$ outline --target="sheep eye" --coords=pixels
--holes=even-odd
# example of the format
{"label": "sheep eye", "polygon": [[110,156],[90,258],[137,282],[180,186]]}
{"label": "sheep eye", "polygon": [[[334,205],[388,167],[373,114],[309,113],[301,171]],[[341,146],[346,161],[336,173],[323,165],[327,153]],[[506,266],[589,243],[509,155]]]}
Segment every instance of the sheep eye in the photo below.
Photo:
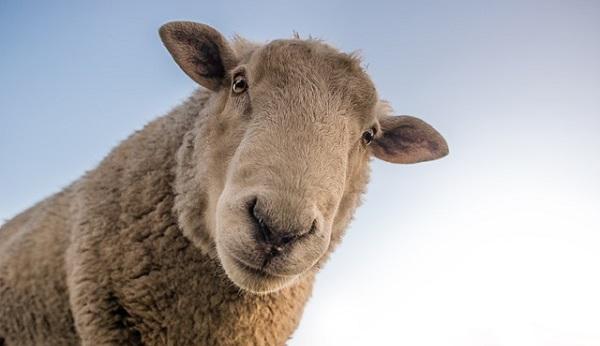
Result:
{"label": "sheep eye", "polygon": [[362,137],[363,143],[364,141],[365,145],[369,145],[373,140],[375,135],[375,130],[372,128],[368,130],[364,132],[363,131]]}
{"label": "sheep eye", "polygon": [[232,85],[232,91],[237,94],[239,94],[247,90],[248,86],[245,77],[241,75],[239,75],[234,78]]}

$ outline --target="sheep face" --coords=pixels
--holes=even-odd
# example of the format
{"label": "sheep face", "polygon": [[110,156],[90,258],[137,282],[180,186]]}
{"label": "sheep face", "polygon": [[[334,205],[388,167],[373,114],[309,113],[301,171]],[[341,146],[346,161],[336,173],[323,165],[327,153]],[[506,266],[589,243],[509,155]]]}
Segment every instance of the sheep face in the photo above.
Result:
{"label": "sheep face", "polygon": [[277,40],[262,46],[255,46],[239,40],[232,48],[217,31],[205,25],[187,22],[175,22],[164,25],[160,32],[164,43],[182,69],[195,81],[214,92],[207,106],[210,110],[197,137],[194,157],[202,158],[202,168],[198,168],[197,179],[210,179],[206,193],[205,226],[209,234],[209,249],[216,249],[216,255],[230,280],[241,288],[254,293],[269,293],[290,285],[304,276],[312,274],[342,236],[368,180],[368,163],[371,156],[397,163],[409,163],[439,158],[447,153],[446,142],[433,128],[416,118],[389,116],[387,107],[378,100],[374,86],[355,58],[314,40]]}

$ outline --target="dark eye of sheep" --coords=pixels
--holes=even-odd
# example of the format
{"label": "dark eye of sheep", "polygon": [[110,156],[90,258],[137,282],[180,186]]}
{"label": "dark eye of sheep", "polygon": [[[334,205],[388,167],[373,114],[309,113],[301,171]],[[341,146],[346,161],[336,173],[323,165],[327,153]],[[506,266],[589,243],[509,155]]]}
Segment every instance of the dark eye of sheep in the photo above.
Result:
{"label": "dark eye of sheep", "polygon": [[363,143],[364,141],[365,145],[369,145],[373,140],[375,135],[375,130],[372,128],[368,130],[364,132],[363,131],[362,137]]}
{"label": "dark eye of sheep", "polygon": [[245,77],[241,75],[239,75],[234,78],[232,85],[232,91],[237,94],[239,94],[247,90],[248,86]]}

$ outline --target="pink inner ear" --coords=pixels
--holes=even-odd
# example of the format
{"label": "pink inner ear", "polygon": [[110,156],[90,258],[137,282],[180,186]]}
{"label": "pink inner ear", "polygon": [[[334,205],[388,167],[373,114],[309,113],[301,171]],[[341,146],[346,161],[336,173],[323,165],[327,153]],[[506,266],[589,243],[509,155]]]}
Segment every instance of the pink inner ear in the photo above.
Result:
{"label": "pink inner ear", "polygon": [[408,116],[387,116],[379,120],[383,131],[382,135],[376,139],[372,146],[373,153],[377,158],[394,163],[414,163],[438,159],[448,154],[448,146],[444,138],[432,127],[420,119]]}

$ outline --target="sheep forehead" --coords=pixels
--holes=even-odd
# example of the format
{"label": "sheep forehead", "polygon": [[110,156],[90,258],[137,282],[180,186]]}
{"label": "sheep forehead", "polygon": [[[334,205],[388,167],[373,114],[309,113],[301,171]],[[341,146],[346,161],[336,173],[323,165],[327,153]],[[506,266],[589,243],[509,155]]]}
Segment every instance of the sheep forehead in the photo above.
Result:
{"label": "sheep forehead", "polygon": [[275,40],[257,49],[248,62],[252,71],[254,82],[265,80],[272,86],[276,88],[290,88],[297,91],[311,89],[313,96],[334,99],[343,105],[349,106],[359,117],[369,117],[377,100],[376,91],[370,79],[360,65],[360,60],[355,56],[343,53],[317,40],[309,40],[292,39],[288,40]]}

